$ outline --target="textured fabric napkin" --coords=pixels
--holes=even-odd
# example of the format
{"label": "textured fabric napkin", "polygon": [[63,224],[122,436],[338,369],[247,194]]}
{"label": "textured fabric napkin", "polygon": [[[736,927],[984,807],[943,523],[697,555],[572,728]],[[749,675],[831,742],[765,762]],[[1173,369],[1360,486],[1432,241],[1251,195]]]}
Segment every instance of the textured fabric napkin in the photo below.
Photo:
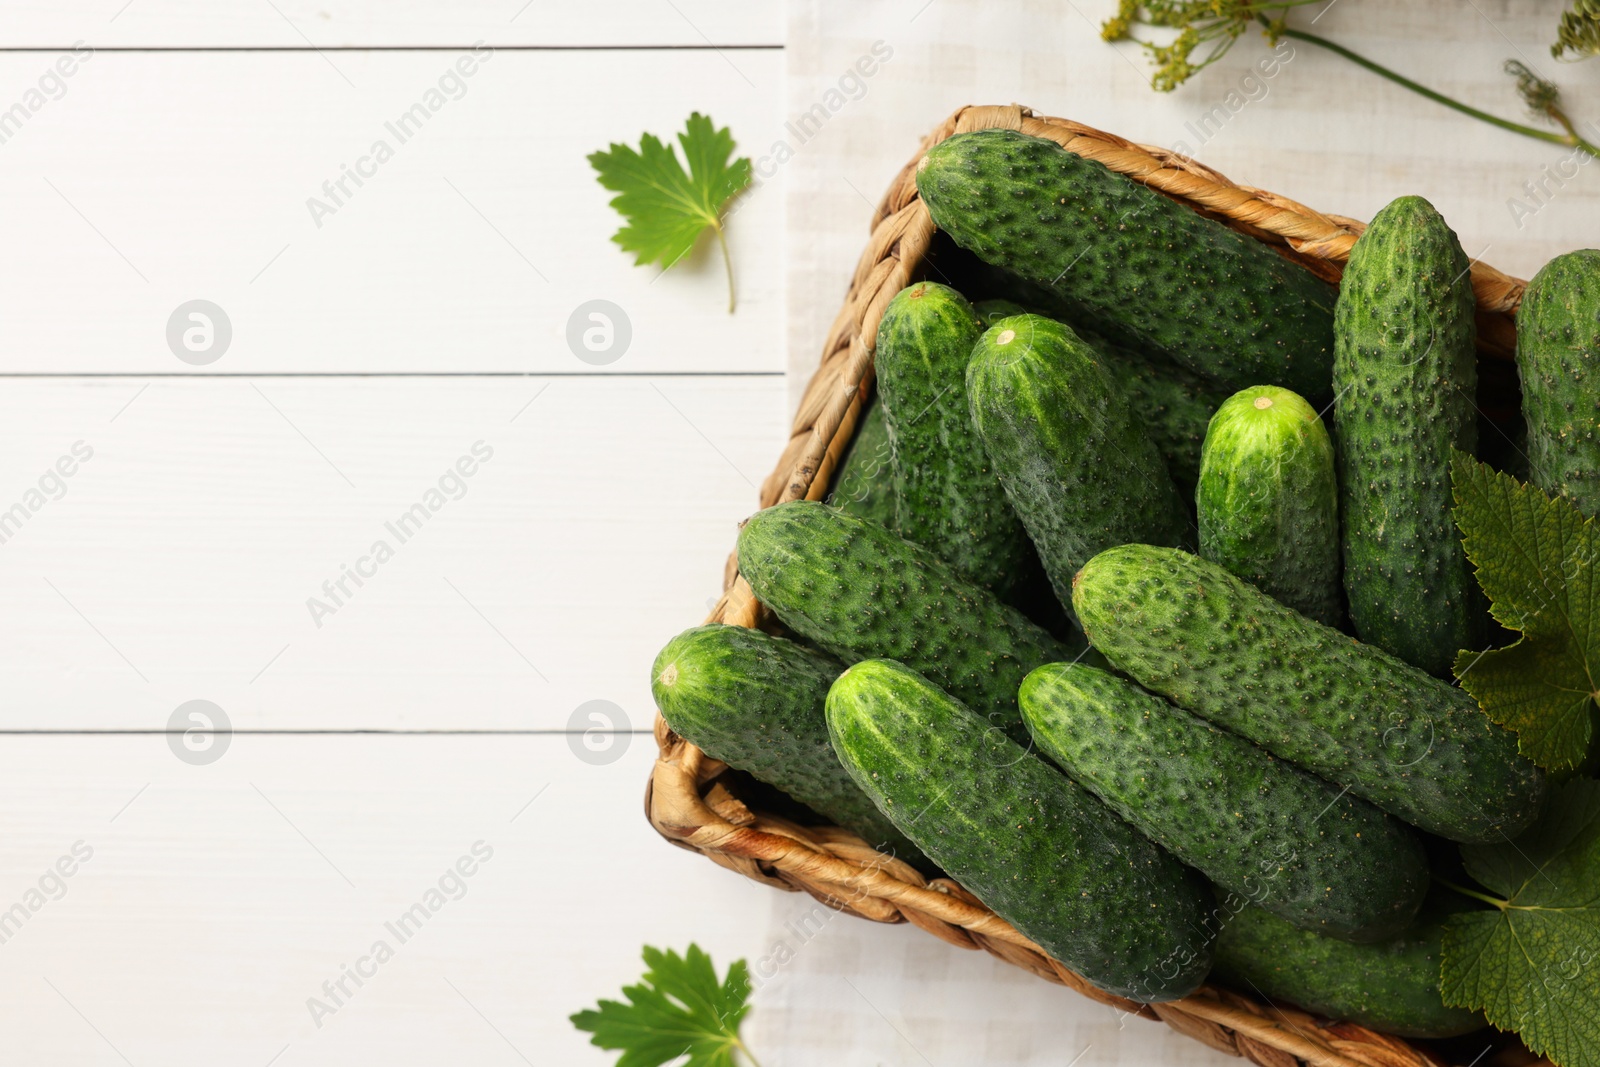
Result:
{"label": "textured fabric napkin", "polygon": [[774,902],[772,927],[762,954],[749,960],[757,987],[746,1037],[765,1067],[996,1067],[1221,1067],[1242,1062],[1179,1034],[1164,1025],[1120,1013],[980,952],[958,949],[907,925],[882,925],[830,912],[806,895],[777,894]]}
{"label": "textured fabric napkin", "polygon": [[[1366,219],[1397,195],[1420,194],[1431,200],[1456,230],[1468,254],[1525,279],[1555,253],[1600,244],[1600,166],[1566,148],[1525,139],[1434,104],[1307,43],[1285,43],[1269,77],[1257,65],[1272,52],[1257,33],[1246,33],[1228,56],[1171,94],[1151,90],[1147,60],[1134,44],[1107,45],[1098,38],[1099,23],[1114,10],[1114,0],[907,0],[848,4],[833,0],[790,0],[788,123],[779,143],[750,147],[760,173],[784,172],[788,210],[790,399],[798,400],[867,238],[872,208],[926,133],[960,105],[1021,103],[1041,113],[1066,117],[1145,143],[1183,150],[1238,182],[1272,190],[1322,211]],[[1490,113],[1533,125],[1502,66],[1515,58],[1562,86],[1569,111],[1593,140],[1600,140],[1600,60],[1560,64],[1548,55],[1559,7],[1550,0],[1470,0],[1462,5],[1333,3],[1299,10],[1292,21]]]}
{"label": "textured fabric napkin", "polygon": [[[763,178],[784,172],[788,209],[790,397],[797,403],[866,240],[872,208],[923,135],[960,104],[1017,102],[1147,143],[1181,149],[1242,183],[1263,187],[1327,212],[1368,219],[1394,196],[1426,195],[1454,226],[1468,253],[1523,277],[1570,247],[1600,244],[1600,171],[1566,149],[1501,132],[1413,95],[1310,45],[1296,43],[1265,78],[1257,65],[1270,51],[1256,34],[1243,36],[1229,56],[1173,94],[1152,92],[1145,58],[1134,45],[1109,46],[1098,39],[1098,24],[1113,8],[1112,0],[897,0],[883,4],[790,0],[788,122],[781,141],[750,147]],[[838,1065],[1208,1065],[1239,1063],[1157,1024],[1127,1018],[985,955],[952,948],[911,927],[819,915],[809,897],[776,894],[768,952],[749,1035],[767,1067]],[[1498,115],[1529,122],[1501,65],[1513,57],[1561,83],[1574,117],[1600,137],[1600,63],[1556,64],[1547,53],[1558,8],[1547,0],[1472,0],[1462,5],[1334,3],[1297,13],[1296,21],[1436,88]]]}

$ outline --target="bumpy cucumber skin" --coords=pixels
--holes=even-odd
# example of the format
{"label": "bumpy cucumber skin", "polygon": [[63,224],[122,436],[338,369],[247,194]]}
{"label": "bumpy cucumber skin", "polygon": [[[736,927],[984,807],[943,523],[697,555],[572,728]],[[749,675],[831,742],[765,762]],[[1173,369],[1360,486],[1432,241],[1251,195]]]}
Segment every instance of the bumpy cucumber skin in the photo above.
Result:
{"label": "bumpy cucumber skin", "polygon": [[1194,991],[1209,968],[1211,932],[1203,923],[1211,898],[1203,881],[1066,778],[919,675],[894,661],[868,660],[849,668],[827,694],[827,721],[840,761],[895,824],[957,881],[1056,958],[1100,988],[1141,1001],[1169,1001]]}
{"label": "bumpy cucumber skin", "polygon": [[1475,307],[1468,260],[1451,228],[1425,199],[1402,196],[1381,210],[1353,247],[1343,277],[1336,315],[1335,414],[1343,528],[1344,581],[1351,620],[1361,638],[1432,674],[1448,675],[1460,650],[1482,648],[1485,616],[1452,516],[1451,449],[1475,452],[1477,423],[1473,399],[1476,390]]}
{"label": "bumpy cucumber skin", "polygon": [[1319,414],[1298,394],[1273,386],[1257,386],[1241,391],[1224,402],[1212,418],[1203,444],[1200,476],[1196,494],[1200,555],[1213,561],[1292,608],[1326,625],[1337,626],[1342,622],[1337,480],[1333,447]]}
{"label": "bumpy cucumber skin", "polygon": [[1143,350],[1157,351],[1230,389],[1258,383],[1278,384],[1309,396],[1328,396],[1333,355],[1333,290],[1264,246],[1050,141],[1007,130],[992,129],[953,136],[930,149],[917,167],[917,187],[936,224],[961,246],[986,261],[1045,286],[1090,314],[1089,324]]}
{"label": "bumpy cucumber skin", "polygon": [[1465,691],[1426,674],[1377,649],[1298,614],[1213,563],[1181,551],[1146,545],[1125,545],[1099,554],[1077,575],[1073,603],[1087,637],[1114,667],[1185,709],[1351,791],[1412,825],[1455,841],[1481,843],[1513,838],[1536,818],[1546,785],[1542,772],[1518,752],[1515,735],[1492,722]]}
{"label": "bumpy cucumber skin", "polygon": [[652,668],[652,688],[657,706],[671,728],[711,756],[778,788],[881,850],[924,867],[927,861],[865,795],[836,758],[827,729],[825,707],[826,692],[845,667],[839,661],[763,631],[715,624],[690,629],[674,637],[659,653]]}
{"label": "bumpy cucumber skin", "polygon": [[739,535],[737,552],[740,570],[757,596],[792,630],[848,663],[877,655],[902,661],[1018,739],[1027,738],[1016,703],[1016,692],[1026,674],[1041,663],[1073,658],[1082,648],[1065,645],[926,550],[880,525],[848,516],[819,504],[797,500],[760,511],[747,520]]}
{"label": "bumpy cucumber skin", "polygon": [[1528,429],[1528,455],[1533,482],[1549,492],[1568,497],[1586,517],[1600,515],[1600,250],[1584,249],[1558,256],[1540,269],[1528,286],[1517,314],[1517,359],[1522,385],[1522,406]]}
{"label": "bumpy cucumber skin", "polygon": [[895,513],[891,448],[883,404],[879,402],[870,405],[862,416],[847,450],[838,467],[832,491],[827,499],[828,504],[857,517],[892,526]]}
{"label": "bumpy cucumber skin", "polygon": [[1354,1022],[1384,1033],[1411,1038],[1444,1038],[1469,1033],[1487,1025],[1480,1013],[1444,1005],[1440,991],[1444,915],[1430,903],[1414,926],[1394,938],[1380,943],[1355,945],[1297,929],[1258,907],[1246,907],[1224,925],[1217,940],[1215,977],[1224,984],[1246,993],[1253,991],[1329,1017]]}
{"label": "bumpy cucumber skin", "polygon": [[926,546],[973,580],[1004,597],[1019,585],[1031,556],[1026,536],[984,452],[969,415],[964,374],[974,345],[983,329],[971,304],[957,291],[937,283],[919,282],[899,292],[885,309],[876,337],[875,362],[880,402],[884,405],[892,448],[896,530],[907,539]]}
{"label": "bumpy cucumber skin", "polygon": [[[1086,326],[1069,320],[1069,328],[1104,359],[1104,366],[1125,393],[1136,420],[1142,424],[1165,461],[1171,477],[1185,500],[1191,499],[1199,476],[1201,449],[1210,419],[1228,395],[1191,371],[1159,355],[1138,352],[1109,339]],[[996,298],[977,302],[974,307],[986,328],[1003,318],[1029,313],[1027,308],[1010,300]]]}
{"label": "bumpy cucumber skin", "polygon": [[973,308],[980,322],[985,329],[1003,318],[1028,313],[1028,309],[1022,305],[1013,301],[1001,298],[992,298],[975,302]]}
{"label": "bumpy cucumber skin", "polygon": [[1064,325],[1041,316],[1025,315],[1000,320],[981,336],[967,368],[967,388],[973,425],[1017,515],[1022,519],[1060,601],[1069,602],[1072,574],[1099,550],[1135,540],[1174,545],[1188,542],[1188,515],[1162,459],[1103,364],[1103,359]]}
{"label": "bumpy cucumber skin", "polygon": [[1157,357],[1144,357],[1113,344],[1085,336],[1085,340],[1105,357],[1105,366],[1121,387],[1135,415],[1163,457],[1175,485],[1186,499],[1192,499],[1200,474],[1202,449],[1209,422],[1228,394],[1210,386],[1186,369]]}
{"label": "bumpy cucumber skin", "polygon": [[1256,903],[1299,927],[1347,940],[1374,941],[1397,934],[1411,923],[1428,889],[1429,876],[1422,844],[1409,829],[1369,804],[1180,709],[1124,679],[1081,664],[1048,664],[1030,673],[1018,695],[1024,718],[1039,749],[1076,781],[1154,841],[1222,887]]}

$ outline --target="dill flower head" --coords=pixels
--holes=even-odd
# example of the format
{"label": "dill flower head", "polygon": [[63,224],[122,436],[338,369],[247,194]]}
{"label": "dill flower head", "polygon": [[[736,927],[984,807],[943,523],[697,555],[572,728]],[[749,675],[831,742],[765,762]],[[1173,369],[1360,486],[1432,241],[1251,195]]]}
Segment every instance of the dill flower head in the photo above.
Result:
{"label": "dill flower head", "polygon": [[1558,29],[1558,40],[1551,48],[1552,55],[1559,59],[1571,58],[1582,59],[1600,54],[1600,0],[1572,0],[1570,8],[1562,14]]}

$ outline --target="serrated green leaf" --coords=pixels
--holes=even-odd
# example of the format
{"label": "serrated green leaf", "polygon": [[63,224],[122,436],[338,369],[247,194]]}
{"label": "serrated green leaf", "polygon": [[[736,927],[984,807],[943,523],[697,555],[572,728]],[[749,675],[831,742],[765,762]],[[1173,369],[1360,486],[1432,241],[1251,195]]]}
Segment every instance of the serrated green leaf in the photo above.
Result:
{"label": "serrated green leaf", "polygon": [[602,186],[619,194],[609,202],[627,221],[611,239],[624,250],[635,253],[637,265],[655,262],[667,269],[688,254],[701,234],[708,228],[716,231],[729,273],[730,312],[733,308],[732,272],[722,231],[721,212],[729,200],[751,182],[752,162],[746,157],[729,162],[735,143],[728,128],[717,129],[710,118],[694,112],[677,138],[688,164],[687,172],[671,145],[646,132],[638,150],[618,142],[588,157]]}
{"label": "serrated green leaf", "polygon": [[750,1057],[738,1034],[747,1010],[750,985],[745,961],[734,962],[720,983],[709,955],[692,943],[684,955],[645,946],[642,952],[647,969],[639,984],[623,987],[627,1003],[601,999],[596,1008],[577,1012],[569,1018],[578,1030],[592,1033],[591,1043],[603,1049],[623,1050],[616,1067],[656,1067],[683,1058],[683,1067],[734,1067],[736,1048]]}
{"label": "serrated green leaf", "polygon": [[1531,1049],[1563,1067],[1600,1067],[1600,782],[1582,778],[1570,781],[1555,794],[1538,824],[1515,841],[1491,846],[1462,846],[1462,855],[1471,876],[1501,897],[1495,910],[1460,913],[1448,919],[1443,941],[1442,994],[1447,1004],[1480,1009],[1495,1027],[1515,1031]]}
{"label": "serrated green leaf", "polygon": [[1466,554],[1476,568],[1479,584],[1491,600],[1491,613],[1504,627],[1521,632],[1521,639],[1507,648],[1486,652],[1462,651],[1455,666],[1455,675],[1494,721],[1518,734],[1520,751],[1542,766],[1558,770],[1576,768],[1589,752],[1600,663],[1600,600],[1597,596],[1594,563],[1600,551],[1600,532],[1568,500],[1548,496],[1457,451],[1452,463],[1456,522],[1463,534]]}

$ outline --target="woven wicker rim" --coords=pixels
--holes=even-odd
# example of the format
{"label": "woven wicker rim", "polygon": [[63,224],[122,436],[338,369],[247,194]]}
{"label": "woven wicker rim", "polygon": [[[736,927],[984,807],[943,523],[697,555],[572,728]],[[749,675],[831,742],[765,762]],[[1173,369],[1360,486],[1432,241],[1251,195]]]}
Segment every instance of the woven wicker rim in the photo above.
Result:
{"label": "woven wicker rim", "polygon": [[[948,878],[931,880],[841,828],[803,826],[750,808],[730,790],[725,766],[672,732],[658,713],[654,726],[659,755],[645,792],[646,816],[662,837],[747,877],[784,890],[803,890],[828,906],[877,922],[909,922],[956,946],[985,950],[1013,964],[1127,1013],[1161,1021],[1214,1048],[1269,1067],[1439,1067],[1436,1056],[1403,1040],[1348,1023],[1333,1023],[1210,985],[1177,1002],[1143,1005],[1099,990],[1058,962]],[[997,127],[1050,139],[1263,242],[1326,280],[1337,281],[1363,222],[1319,212],[1276,194],[1237,183],[1178,152],[1137,144],[1071,120],[1037,116],[1024,106],[964,106],[925,138],[916,156],[896,175],[873,217],[871,235],[795,418],[790,440],[760,492],[761,508],[796,499],[821,499],[849,441],[872,384],[873,348],[879,321],[889,300],[912,281],[928,250],[936,227],[916,191],[913,168],[931,146],[957,133]],[[1479,348],[1485,359],[1511,359],[1515,349],[1514,315],[1526,283],[1476,261],[1471,273],[1478,306]],[[764,610],[729,557],[723,595],[705,621],[752,627],[765,622]]]}

